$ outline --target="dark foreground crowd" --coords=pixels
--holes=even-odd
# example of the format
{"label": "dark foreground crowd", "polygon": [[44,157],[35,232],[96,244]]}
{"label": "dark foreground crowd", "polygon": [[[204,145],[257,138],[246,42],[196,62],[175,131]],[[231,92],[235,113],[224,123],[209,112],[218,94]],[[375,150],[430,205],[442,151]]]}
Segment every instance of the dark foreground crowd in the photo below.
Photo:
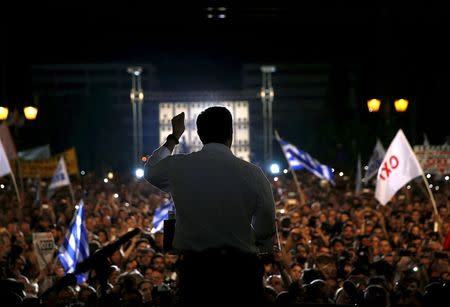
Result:
{"label": "dark foreground crowd", "polygon": [[[336,187],[307,173],[298,172],[302,189],[298,189],[288,175],[279,177],[277,181],[272,180],[277,209],[278,238],[274,238],[274,253],[260,256],[264,269],[265,301],[267,305],[276,306],[319,304],[331,304],[353,306],[445,306],[449,293],[449,250],[444,243],[450,228],[450,182],[440,179],[440,190],[434,190],[439,214],[435,214],[422,183],[412,182],[409,189],[405,187],[384,207],[374,199],[373,185],[354,193],[354,186],[348,177],[338,177]],[[137,227],[140,233],[109,253],[102,261],[101,270],[89,270],[86,282],[75,286],[64,281],[65,271],[56,256],[76,207],[67,188],[60,188],[50,200],[45,198],[46,187],[44,181],[29,180],[24,183],[25,190],[23,202],[19,204],[10,185],[5,181],[5,189],[0,190],[0,306],[175,306],[179,303],[178,290],[178,277],[180,258],[176,251],[163,249],[164,235],[163,231],[151,231],[154,210],[166,201],[168,196],[158,191],[146,182],[132,179],[112,180],[106,183],[102,179],[89,175],[74,179],[73,187],[76,200],[84,199],[90,255]],[[32,232],[52,232],[56,245],[54,259],[43,268],[39,266],[32,240]],[[212,266],[209,273],[214,275],[216,267]],[[229,284],[229,292],[233,292],[233,284]],[[208,276],[204,276],[204,282],[208,283]]]}

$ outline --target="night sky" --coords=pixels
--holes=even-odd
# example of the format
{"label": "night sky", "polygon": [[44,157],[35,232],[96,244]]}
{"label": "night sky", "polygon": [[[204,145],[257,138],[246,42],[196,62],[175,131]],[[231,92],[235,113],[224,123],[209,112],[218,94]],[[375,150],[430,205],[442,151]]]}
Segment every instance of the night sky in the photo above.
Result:
{"label": "night sky", "polygon": [[[421,98],[421,105],[416,106],[419,117],[418,129],[427,133],[431,143],[442,144],[449,135],[448,103],[450,94],[448,31],[450,18],[449,10],[441,6],[408,5],[408,7],[352,7],[324,5],[315,7],[286,5],[270,6],[263,1],[256,5],[239,6],[233,1],[198,1],[194,4],[190,3],[156,6],[151,2],[138,1],[125,7],[109,2],[107,6],[69,5],[56,2],[52,4],[33,4],[25,10],[18,5],[0,10],[1,33],[2,99],[11,102],[29,100],[32,92],[31,77],[31,65],[43,63],[151,63],[157,65],[164,90],[216,90],[237,88],[239,84],[233,76],[240,73],[241,65],[245,63],[321,62],[335,65],[353,63],[359,65],[363,92],[373,84],[403,94]],[[217,7],[227,7],[226,18],[207,18],[208,7],[214,8],[212,14],[218,14]]]}

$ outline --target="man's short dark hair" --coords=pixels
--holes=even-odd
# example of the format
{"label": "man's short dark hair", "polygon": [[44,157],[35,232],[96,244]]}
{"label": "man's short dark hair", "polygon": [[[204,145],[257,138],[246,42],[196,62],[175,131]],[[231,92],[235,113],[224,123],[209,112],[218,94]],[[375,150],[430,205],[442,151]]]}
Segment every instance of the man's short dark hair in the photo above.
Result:
{"label": "man's short dark hair", "polygon": [[212,142],[225,144],[227,140],[231,139],[233,130],[232,129],[232,116],[230,112],[224,107],[215,106],[206,109],[199,114],[196,121],[197,128],[197,132],[203,144],[212,143]]}

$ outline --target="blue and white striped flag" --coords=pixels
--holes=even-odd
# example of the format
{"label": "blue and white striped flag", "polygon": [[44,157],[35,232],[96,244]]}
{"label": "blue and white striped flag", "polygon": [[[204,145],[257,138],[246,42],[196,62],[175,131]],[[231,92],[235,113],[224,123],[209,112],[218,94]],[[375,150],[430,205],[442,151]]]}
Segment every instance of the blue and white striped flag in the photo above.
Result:
{"label": "blue and white striped flag", "polygon": [[365,183],[368,183],[371,178],[377,174],[385,155],[385,150],[380,140],[378,138],[375,147],[368,163],[366,171],[363,179],[361,180]]}
{"label": "blue and white striped flag", "polygon": [[300,170],[304,168],[306,169],[318,177],[329,181],[334,185],[334,176],[331,168],[327,166],[322,164],[318,161],[312,157],[306,152],[302,151],[292,144],[281,139],[282,138],[276,137],[282,148],[284,154],[292,170]]}
{"label": "blue and white striped flag", "polygon": [[[85,225],[85,213],[83,200],[81,200],[75,212],[65,236],[64,242],[60,248],[58,257],[64,269],[66,274],[74,272],[78,263],[80,263],[89,257],[89,248],[88,237]],[[78,284],[84,282],[87,278],[87,273],[76,275]]]}
{"label": "blue and white striped flag", "polygon": [[163,231],[164,221],[164,220],[168,219],[169,215],[169,211],[173,210],[174,206],[174,204],[172,200],[167,199],[160,207],[156,208],[154,214],[152,223],[153,225],[153,229],[152,227],[151,233],[155,233],[161,231]]}

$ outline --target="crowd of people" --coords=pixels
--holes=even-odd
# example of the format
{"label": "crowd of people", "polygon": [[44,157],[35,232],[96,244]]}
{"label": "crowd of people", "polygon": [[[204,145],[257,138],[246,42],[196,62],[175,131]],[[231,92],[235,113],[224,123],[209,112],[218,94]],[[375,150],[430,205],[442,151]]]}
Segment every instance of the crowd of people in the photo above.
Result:
{"label": "crowd of people", "polygon": [[[290,174],[269,178],[273,183],[278,233],[274,238],[274,252],[259,255],[264,267],[264,298],[267,305],[279,306],[299,304],[327,304],[367,306],[441,306],[449,289],[449,250],[443,247],[450,228],[450,183],[443,181],[435,195],[438,208],[436,215],[421,182],[412,182],[409,188],[402,188],[386,206],[381,206],[374,198],[372,184],[355,193],[353,181],[346,177],[337,177],[335,186],[301,170],[297,175],[301,184],[297,185]],[[153,213],[171,196],[158,190],[145,181],[128,178],[116,178],[106,183],[100,178],[89,175],[71,179],[76,202],[83,198],[86,214],[85,224],[88,233],[90,254],[93,254],[135,228],[139,228],[141,232],[107,255],[108,269],[102,273],[94,266],[89,270],[86,282],[76,285],[63,283],[65,273],[57,255],[76,207],[67,188],[59,188],[51,199],[45,199],[46,183],[43,179],[37,187],[34,180],[26,181],[22,203],[18,202],[12,189],[3,189],[0,193],[0,272],[1,276],[0,299],[9,306],[104,306],[177,306],[178,278],[180,256],[177,251],[163,248],[164,231],[152,231]],[[43,268],[39,267],[37,251],[33,246],[32,232],[52,232],[55,243],[54,259]],[[106,274],[107,284],[102,284],[100,274]],[[210,274],[215,274],[215,267],[210,267]],[[229,291],[233,291],[233,284],[229,284]],[[208,283],[208,276],[204,276],[204,282]]]}

